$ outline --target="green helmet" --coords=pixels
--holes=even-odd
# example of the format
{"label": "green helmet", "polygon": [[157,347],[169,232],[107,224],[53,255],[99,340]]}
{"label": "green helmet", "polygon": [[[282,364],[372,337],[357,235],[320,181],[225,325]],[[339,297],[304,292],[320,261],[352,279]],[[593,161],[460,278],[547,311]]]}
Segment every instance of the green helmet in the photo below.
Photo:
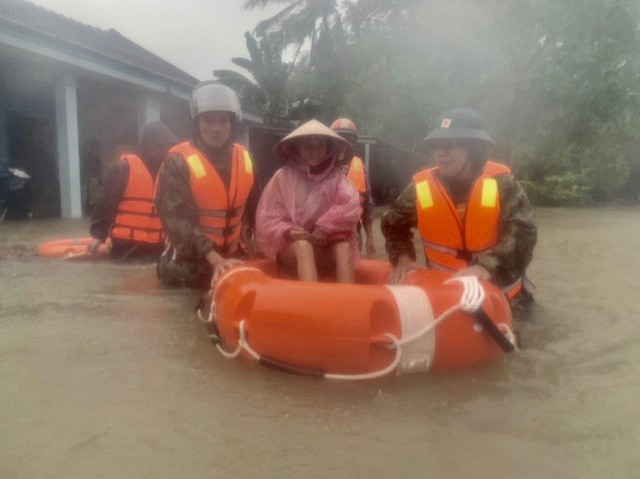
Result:
{"label": "green helmet", "polygon": [[490,146],[496,144],[491,137],[484,129],[484,120],[480,114],[476,111],[468,109],[459,108],[446,111],[438,118],[438,127],[434,129],[424,138],[423,142],[427,144],[432,144],[439,140],[468,140],[477,141],[488,144]]}

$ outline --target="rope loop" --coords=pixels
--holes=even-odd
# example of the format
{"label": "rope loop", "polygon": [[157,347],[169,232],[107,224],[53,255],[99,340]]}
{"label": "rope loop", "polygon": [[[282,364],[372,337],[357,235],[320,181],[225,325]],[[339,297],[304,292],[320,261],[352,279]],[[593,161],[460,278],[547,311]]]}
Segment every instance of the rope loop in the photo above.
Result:
{"label": "rope loop", "polygon": [[[196,307],[196,311],[198,319],[205,323],[211,323],[216,320],[215,313],[216,305],[212,298],[212,293],[210,289],[208,292],[203,295]],[[209,302],[209,314],[207,318],[203,316],[202,312],[206,306]]]}
{"label": "rope loop", "polygon": [[396,370],[400,362],[402,355],[401,341],[391,333],[385,333],[384,336],[388,337],[392,344],[387,347],[396,348],[396,354],[394,360],[386,367],[376,372],[360,374],[325,374],[324,379],[343,380],[366,380],[378,378],[386,375]]}
{"label": "rope loop", "polygon": [[234,351],[230,352],[226,351],[220,344],[216,344],[216,347],[221,354],[228,359],[232,359],[236,357],[241,353],[243,349],[254,359],[259,362],[261,356],[253,350],[248,343],[245,329],[246,325],[246,320],[242,319],[239,324],[239,335],[238,346]]}
{"label": "rope loop", "polygon": [[458,277],[455,277],[445,281],[445,284],[456,282],[462,283],[464,290],[459,303],[460,306],[464,311],[472,313],[477,311],[481,308],[485,298],[486,292],[476,276],[462,276]]}

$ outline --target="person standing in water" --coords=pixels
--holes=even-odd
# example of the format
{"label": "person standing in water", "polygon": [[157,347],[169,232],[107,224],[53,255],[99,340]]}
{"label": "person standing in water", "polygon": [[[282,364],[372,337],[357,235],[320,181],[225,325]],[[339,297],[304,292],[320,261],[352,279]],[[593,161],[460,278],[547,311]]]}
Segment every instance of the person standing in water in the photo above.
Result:
{"label": "person standing in water", "polygon": [[190,101],[190,109],[193,122],[193,139],[173,147],[160,170],[155,200],[159,215],[167,234],[167,246],[158,263],[158,276],[162,283],[173,286],[208,287],[212,278],[241,262],[252,238],[252,226],[258,195],[251,156],[243,146],[233,142],[242,120],[240,103],[235,93],[228,87],[213,81],[206,81],[195,86]]}
{"label": "person standing in water", "polygon": [[447,111],[439,118],[437,127],[430,132],[424,140],[425,144],[433,148],[435,167],[418,172],[413,178],[413,182],[404,190],[382,217],[381,228],[386,241],[386,247],[393,270],[390,283],[401,283],[411,269],[417,268],[412,229],[417,228],[421,238],[428,267],[453,271],[459,276],[470,275],[493,282],[501,288],[513,303],[523,304],[533,300],[525,279],[525,271],[532,258],[537,236],[532,207],[525,193],[507,166],[488,160],[494,141],[484,129],[483,119],[476,111],[460,108]]}
{"label": "person standing in water", "polygon": [[[377,253],[372,230],[374,204],[370,189],[366,171],[363,160],[354,154],[350,161],[345,161],[343,167],[347,177],[359,193],[360,202],[362,214],[357,226],[357,230],[358,244],[361,251],[362,247],[362,229],[364,229],[366,235],[365,248],[367,255],[373,256]],[[358,131],[357,127],[353,121],[347,118],[338,118],[332,123],[330,128],[348,141],[354,149],[358,139]]]}
{"label": "person standing in water", "polygon": [[90,233],[93,238],[87,247],[87,254],[95,255],[100,245],[110,238],[111,242],[110,254],[112,258],[148,257],[156,260],[163,251],[165,235],[153,203],[156,176],[160,165],[169,150],[178,140],[163,122],[154,122],[144,128],[136,154],[126,154],[121,156],[110,172],[104,184],[103,196],[94,209],[90,229]]}

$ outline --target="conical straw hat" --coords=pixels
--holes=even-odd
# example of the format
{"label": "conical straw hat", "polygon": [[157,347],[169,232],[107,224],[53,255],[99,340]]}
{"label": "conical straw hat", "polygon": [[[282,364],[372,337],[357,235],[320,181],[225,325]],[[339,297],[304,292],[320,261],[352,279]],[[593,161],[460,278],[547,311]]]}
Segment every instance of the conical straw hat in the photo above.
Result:
{"label": "conical straw hat", "polygon": [[291,132],[278,143],[274,149],[274,152],[283,159],[287,159],[291,157],[294,152],[292,147],[295,140],[305,136],[324,136],[331,140],[338,149],[345,150],[351,150],[351,145],[341,136],[317,120],[313,119],[305,123]]}

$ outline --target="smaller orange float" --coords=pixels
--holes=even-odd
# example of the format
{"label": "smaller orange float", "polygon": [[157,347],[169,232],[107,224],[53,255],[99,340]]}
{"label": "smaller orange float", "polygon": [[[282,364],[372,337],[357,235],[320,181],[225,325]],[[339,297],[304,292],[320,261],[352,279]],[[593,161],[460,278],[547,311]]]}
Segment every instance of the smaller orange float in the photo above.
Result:
{"label": "smaller orange float", "polygon": [[390,272],[389,263],[378,260],[363,260],[356,273],[357,284],[313,283],[277,278],[277,265],[272,261],[262,260],[247,263],[224,274],[214,285],[211,292],[211,305],[207,321],[216,346],[224,356],[231,358],[242,354],[277,370],[334,379],[370,379],[390,374],[462,371],[492,361],[515,349],[516,343],[509,303],[503,292],[493,284],[470,277],[455,278],[451,273],[427,269],[411,271],[403,285],[385,285]]}
{"label": "smaller orange float", "polygon": [[87,253],[87,247],[92,240],[92,237],[82,237],[80,238],[62,239],[50,241],[42,243],[38,246],[37,253],[39,257],[51,259],[80,260],[90,260],[105,259],[109,257],[110,243],[109,241],[100,245],[95,255],[91,255]]}

